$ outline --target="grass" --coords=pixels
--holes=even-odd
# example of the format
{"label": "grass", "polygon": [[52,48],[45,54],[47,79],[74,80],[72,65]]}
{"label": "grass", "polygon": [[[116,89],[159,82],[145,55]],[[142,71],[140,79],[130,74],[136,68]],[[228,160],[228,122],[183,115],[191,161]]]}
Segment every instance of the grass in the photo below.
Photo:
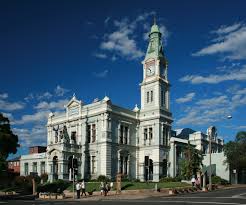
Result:
{"label": "grass", "polygon": [[[152,182],[122,182],[121,186],[122,188],[122,190],[131,190],[148,189],[153,189],[155,188],[155,184],[157,184],[158,188],[177,188],[186,187],[190,187],[190,185],[186,183],[182,182],[162,182],[158,183]],[[95,189],[96,191],[100,191],[100,182],[87,182],[86,185],[86,191],[91,191]],[[74,190],[73,189],[73,186],[71,185],[66,189],[70,191]],[[114,182],[114,188],[116,184]]]}

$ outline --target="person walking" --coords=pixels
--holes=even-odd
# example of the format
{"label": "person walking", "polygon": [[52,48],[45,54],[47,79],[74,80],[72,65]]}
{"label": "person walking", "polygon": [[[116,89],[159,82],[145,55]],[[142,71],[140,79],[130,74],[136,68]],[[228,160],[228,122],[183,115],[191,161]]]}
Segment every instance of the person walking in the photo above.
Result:
{"label": "person walking", "polygon": [[102,181],[100,184],[100,191],[102,196],[104,192],[104,190],[105,189],[104,186],[105,188],[104,184]]}
{"label": "person walking", "polygon": [[194,187],[196,181],[194,176],[192,176],[191,183],[192,183],[192,187]]}
{"label": "person walking", "polygon": [[105,195],[106,197],[110,189],[109,185],[106,181],[105,188],[104,196]]}
{"label": "person walking", "polygon": [[81,188],[82,192],[81,195],[82,197],[84,193],[85,197],[86,195],[85,189],[86,190],[84,179],[81,184]]}
{"label": "person walking", "polygon": [[80,194],[81,186],[79,182],[80,181],[77,181],[76,186],[77,195],[77,199],[81,198],[80,197]]}

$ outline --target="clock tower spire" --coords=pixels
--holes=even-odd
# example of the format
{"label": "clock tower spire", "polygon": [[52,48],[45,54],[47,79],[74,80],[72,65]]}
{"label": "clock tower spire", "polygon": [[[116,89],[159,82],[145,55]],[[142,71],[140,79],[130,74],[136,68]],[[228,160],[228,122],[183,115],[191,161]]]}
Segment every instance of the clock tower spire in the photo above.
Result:
{"label": "clock tower spire", "polygon": [[141,107],[139,117],[140,123],[139,140],[140,147],[139,152],[140,176],[140,180],[148,180],[159,181],[160,177],[167,176],[169,154],[168,156],[169,148],[169,142],[171,130],[172,116],[170,109],[170,85],[167,76],[167,61],[163,53],[162,35],[158,26],[155,21],[151,28],[149,35],[149,42],[145,57],[142,62],[143,66],[143,80],[141,84]]}

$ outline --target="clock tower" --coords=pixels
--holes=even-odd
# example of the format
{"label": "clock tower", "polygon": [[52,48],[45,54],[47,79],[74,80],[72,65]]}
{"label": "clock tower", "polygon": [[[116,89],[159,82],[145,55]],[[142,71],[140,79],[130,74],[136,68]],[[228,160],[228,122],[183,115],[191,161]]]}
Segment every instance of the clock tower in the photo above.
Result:
{"label": "clock tower", "polygon": [[139,118],[140,122],[139,143],[140,147],[139,152],[139,162],[140,166],[139,175],[140,180],[144,181],[148,180],[157,181],[162,177],[169,176],[169,155],[168,157],[169,149],[169,142],[171,130],[172,116],[170,109],[170,86],[167,74],[168,65],[167,60],[164,55],[162,40],[161,41],[162,35],[157,24],[154,21],[149,34],[149,41],[147,51],[144,60],[142,61],[143,67],[143,80],[141,84],[141,108]]}

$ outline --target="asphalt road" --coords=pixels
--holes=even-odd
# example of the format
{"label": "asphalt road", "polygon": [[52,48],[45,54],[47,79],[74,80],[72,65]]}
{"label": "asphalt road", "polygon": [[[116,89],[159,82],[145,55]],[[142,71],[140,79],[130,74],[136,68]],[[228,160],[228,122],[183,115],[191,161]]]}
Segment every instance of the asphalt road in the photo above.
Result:
{"label": "asphalt road", "polygon": [[136,204],[147,205],[173,205],[171,204],[185,205],[189,204],[196,205],[209,205],[213,204],[217,205],[237,205],[242,204],[246,205],[246,188],[238,188],[234,189],[224,190],[219,190],[207,193],[196,193],[180,195],[167,197],[168,196],[158,197],[153,197],[141,199],[134,200],[125,198],[126,199],[111,199],[110,197],[104,198],[100,200],[95,201],[89,200],[91,201],[84,200],[76,201],[78,200],[72,201],[73,200],[67,201],[66,200],[60,201],[42,201],[38,200],[32,201],[0,201],[0,205],[3,204],[16,205],[20,204],[31,205],[61,205],[65,204],[70,205],[81,205],[85,204],[94,205],[115,205],[113,204],[122,205],[131,205]]}

